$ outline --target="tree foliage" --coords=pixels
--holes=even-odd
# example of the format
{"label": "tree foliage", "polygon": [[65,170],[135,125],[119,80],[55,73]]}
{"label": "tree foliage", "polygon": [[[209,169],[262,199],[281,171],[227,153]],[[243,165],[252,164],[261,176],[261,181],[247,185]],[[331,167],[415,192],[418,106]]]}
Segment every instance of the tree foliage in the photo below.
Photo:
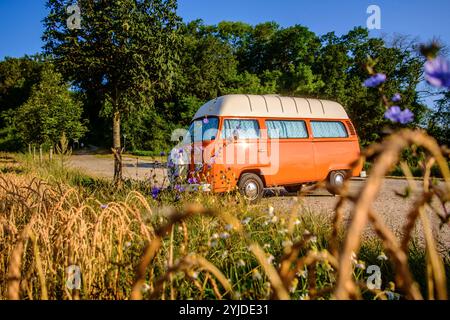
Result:
{"label": "tree foliage", "polygon": [[48,0],[47,3],[50,13],[44,21],[45,25],[44,39],[46,53],[52,55],[57,66],[67,78],[73,81],[75,85],[88,92],[95,92],[102,102],[110,107],[112,120],[113,138],[112,144],[115,154],[115,181],[121,180],[121,119],[132,112],[151,107],[156,99],[167,97],[173,89],[179,50],[179,39],[177,31],[180,21],[175,12],[176,0],[137,0],[101,1],[81,0],[77,3],[81,9],[82,25],[81,29],[70,29],[66,23],[67,18],[66,9],[73,2],[68,0]]}
{"label": "tree foliage", "polygon": [[78,139],[82,137],[86,130],[85,125],[81,122],[82,110],[81,103],[74,96],[62,79],[62,76],[56,72],[51,64],[46,64],[43,68],[41,72],[40,82],[32,87],[29,99],[23,105],[18,108],[15,120],[15,124],[23,139],[27,143],[40,145],[45,144],[49,144],[53,145],[57,144],[63,134],[70,139]]}
{"label": "tree foliage", "polygon": [[[448,97],[440,101],[435,112],[425,106],[417,85],[423,81],[423,59],[416,49],[414,41],[405,41],[405,37],[398,36],[391,40],[369,37],[368,30],[358,27],[338,37],[334,32],[319,36],[304,26],[298,25],[284,28],[272,21],[253,26],[242,22],[223,21],[216,25],[205,25],[201,19],[184,24],[176,14],[176,0],[77,1],[81,9],[81,30],[68,30],[66,8],[73,1],[65,0],[48,0],[49,14],[45,20],[45,51],[66,80],[78,90],[83,98],[84,115],[89,119],[88,139],[92,143],[114,148],[120,151],[121,141],[126,135],[127,150],[133,149],[159,151],[169,148],[171,130],[187,126],[196,110],[207,101],[221,95],[233,93],[260,94],[278,94],[336,100],[343,104],[356,126],[363,146],[376,141],[383,137],[384,127],[390,123],[384,117],[385,110],[376,89],[361,86],[367,76],[365,65],[369,56],[377,60],[376,71],[385,73],[389,80],[382,87],[389,98],[399,92],[403,98],[399,106],[409,108],[416,115],[411,127],[427,127],[438,136],[446,136],[445,112],[448,108]],[[0,63],[0,108],[5,111],[23,104],[40,69],[26,61],[5,61]],[[0,123],[0,136],[14,136],[17,131],[10,112],[3,115],[3,130]],[[105,143],[106,138],[114,140],[111,144]]]}

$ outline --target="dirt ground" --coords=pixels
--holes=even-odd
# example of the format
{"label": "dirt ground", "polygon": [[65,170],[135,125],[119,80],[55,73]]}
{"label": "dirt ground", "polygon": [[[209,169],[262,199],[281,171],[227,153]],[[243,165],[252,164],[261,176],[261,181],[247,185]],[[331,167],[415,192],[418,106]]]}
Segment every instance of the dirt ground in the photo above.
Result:
{"label": "dirt ground", "polygon": [[[402,179],[386,179],[373,206],[374,211],[380,214],[386,223],[397,235],[401,236],[402,228],[405,224],[407,213],[411,210],[413,202],[411,198],[407,199],[397,196],[396,192],[403,193],[407,185],[406,181]],[[139,158],[124,157],[123,173],[125,178],[144,180],[155,176],[158,182],[167,184],[166,175],[166,170],[160,167],[152,161]],[[104,178],[113,179],[113,156],[79,155],[73,155],[70,160],[70,164],[73,168],[77,168],[90,175]],[[332,216],[338,197],[331,196],[326,190],[318,189],[302,199],[304,209],[308,209],[313,212]],[[450,255],[450,228],[448,224],[441,227],[438,218],[428,210],[429,215],[433,225],[433,229],[440,252],[445,255]],[[277,210],[288,210],[292,205],[294,197],[287,194],[283,189],[278,190],[267,190],[262,203],[273,206]],[[351,181],[351,191],[357,194],[364,185],[364,179],[356,179]],[[420,222],[416,227],[416,232],[419,242],[423,244]],[[350,222],[351,207],[347,205],[346,210],[346,223]],[[373,236],[373,231],[369,226],[365,231],[366,236]],[[437,201],[432,204],[442,212],[442,208]],[[419,189],[421,181],[416,181]],[[446,209],[450,210],[450,206]]]}

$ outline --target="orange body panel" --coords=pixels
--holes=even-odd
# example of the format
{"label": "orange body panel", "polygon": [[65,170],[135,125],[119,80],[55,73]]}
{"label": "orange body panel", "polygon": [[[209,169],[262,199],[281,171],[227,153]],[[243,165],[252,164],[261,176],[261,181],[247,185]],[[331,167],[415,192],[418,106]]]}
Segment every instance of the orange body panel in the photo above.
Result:
{"label": "orange body panel", "polygon": [[[290,185],[322,181],[326,179],[331,171],[340,170],[351,170],[352,164],[360,157],[360,149],[357,135],[349,119],[327,119],[327,121],[337,121],[342,122],[348,134],[347,138],[313,138],[310,122],[316,119],[281,119],[285,120],[301,120],[305,122],[309,137],[300,139],[268,139],[266,129],[265,120],[273,120],[268,118],[219,117],[219,133],[215,140],[193,144],[193,149],[201,147],[203,151],[200,158],[192,154],[191,172],[195,171],[200,161],[204,164],[201,173],[203,181],[211,184],[213,191],[218,192],[228,191],[236,188],[238,180],[242,173],[251,172],[259,174],[263,180],[266,187]],[[262,133],[260,139],[238,140],[224,140],[221,133],[224,119],[240,119],[257,120]],[[359,176],[362,169],[362,163],[352,170],[352,176]],[[273,155],[278,151],[278,156]],[[211,161],[213,155],[214,162]]]}

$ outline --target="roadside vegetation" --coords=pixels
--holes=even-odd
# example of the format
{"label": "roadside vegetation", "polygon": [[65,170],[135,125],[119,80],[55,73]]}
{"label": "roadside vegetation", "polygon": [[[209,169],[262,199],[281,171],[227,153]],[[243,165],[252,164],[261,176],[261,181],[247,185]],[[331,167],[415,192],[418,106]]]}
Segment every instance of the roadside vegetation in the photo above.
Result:
{"label": "roadside vegetation", "polygon": [[[374,212],[366,212],[378,236],[364,239],[359,245],[348,240],[355,237],[351,221],[349,226],[343,226],[341,206],[347,200],[358,206],[371,187],[366,186],[358,199],[347,198],[345,187],[332,220],[303,205],[301,194],[293,199],[291,207],[285,210],[275,210],[271,205],[250,205],[237,193],[214,195],[165,190],[154,191],[155,181],[126,181],[120,189],[115,188],[112,181],[96,179],[64,166],[64,158],[37,162],[29,155],[1,153],[0,208],[2,213],[0,228],[0,298],[5,299],[231,299],[319,299],[340,298],[395,299],[446,298],[450,283],[450,261],[447,255],[441,256],[437,252],[429,230],[424,229],[426,246],[420,245],[415,238],[408,237],[417,219],[426,227],[428,217],[422,213],[432,195],[444,201],[448,196],[447,185],[428,184],[430,170],[425,173],[424,188],[415,208],[410,212],[403,239],[397,240]],[[420,133],[406,131],[398,134],[380,146],[383,151],[379,155],[375,146],[365,153],[370,157],[377,155],[379,160],[373,170],[379,172],[380,167],[390,168],[382,156],[400,141],[409,140],[430,145],[446,176],[445,162],[431,140]],[[67,268],[74,265],[80,266],[82,277],[81,290],[70,290],[64,285],[68,279]],[[339,271],[348,267],[350,286],[339,292]],[[373,265],[380,267],[382,285],[378,288],[368,287],[372,282]],[[353,246],[348,256],[342,257],[349,245]],[[448,216],[442,216],[442,224],[448,223]],[[375,186],[377,177],[367,183]]]}

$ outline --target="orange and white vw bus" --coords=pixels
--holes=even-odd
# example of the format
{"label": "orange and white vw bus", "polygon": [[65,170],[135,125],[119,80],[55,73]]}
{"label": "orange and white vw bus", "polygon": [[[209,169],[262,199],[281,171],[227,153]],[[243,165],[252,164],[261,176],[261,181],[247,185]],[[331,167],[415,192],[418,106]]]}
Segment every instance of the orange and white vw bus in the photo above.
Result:
{"label": "orange and white vw bus", "polygon": [[242,94],[223,96],[208,102],[198,110],[181,145],[173,149],[169,158],[170,176],[173,183],[188,183],[190,189],[218,192],[224,192],[238,189],[249,201],[256,201],[262,197],[264,188],[283,187],[289,192],[298,192],[304,184],[327,181],[331,192],[342,184],[346,175],[359,176],[362,165],[352,169],[351,164],[360,157],[360,149],[357,134],[344,108],[338,103],[332,101],[271,95],[248,95]]}

